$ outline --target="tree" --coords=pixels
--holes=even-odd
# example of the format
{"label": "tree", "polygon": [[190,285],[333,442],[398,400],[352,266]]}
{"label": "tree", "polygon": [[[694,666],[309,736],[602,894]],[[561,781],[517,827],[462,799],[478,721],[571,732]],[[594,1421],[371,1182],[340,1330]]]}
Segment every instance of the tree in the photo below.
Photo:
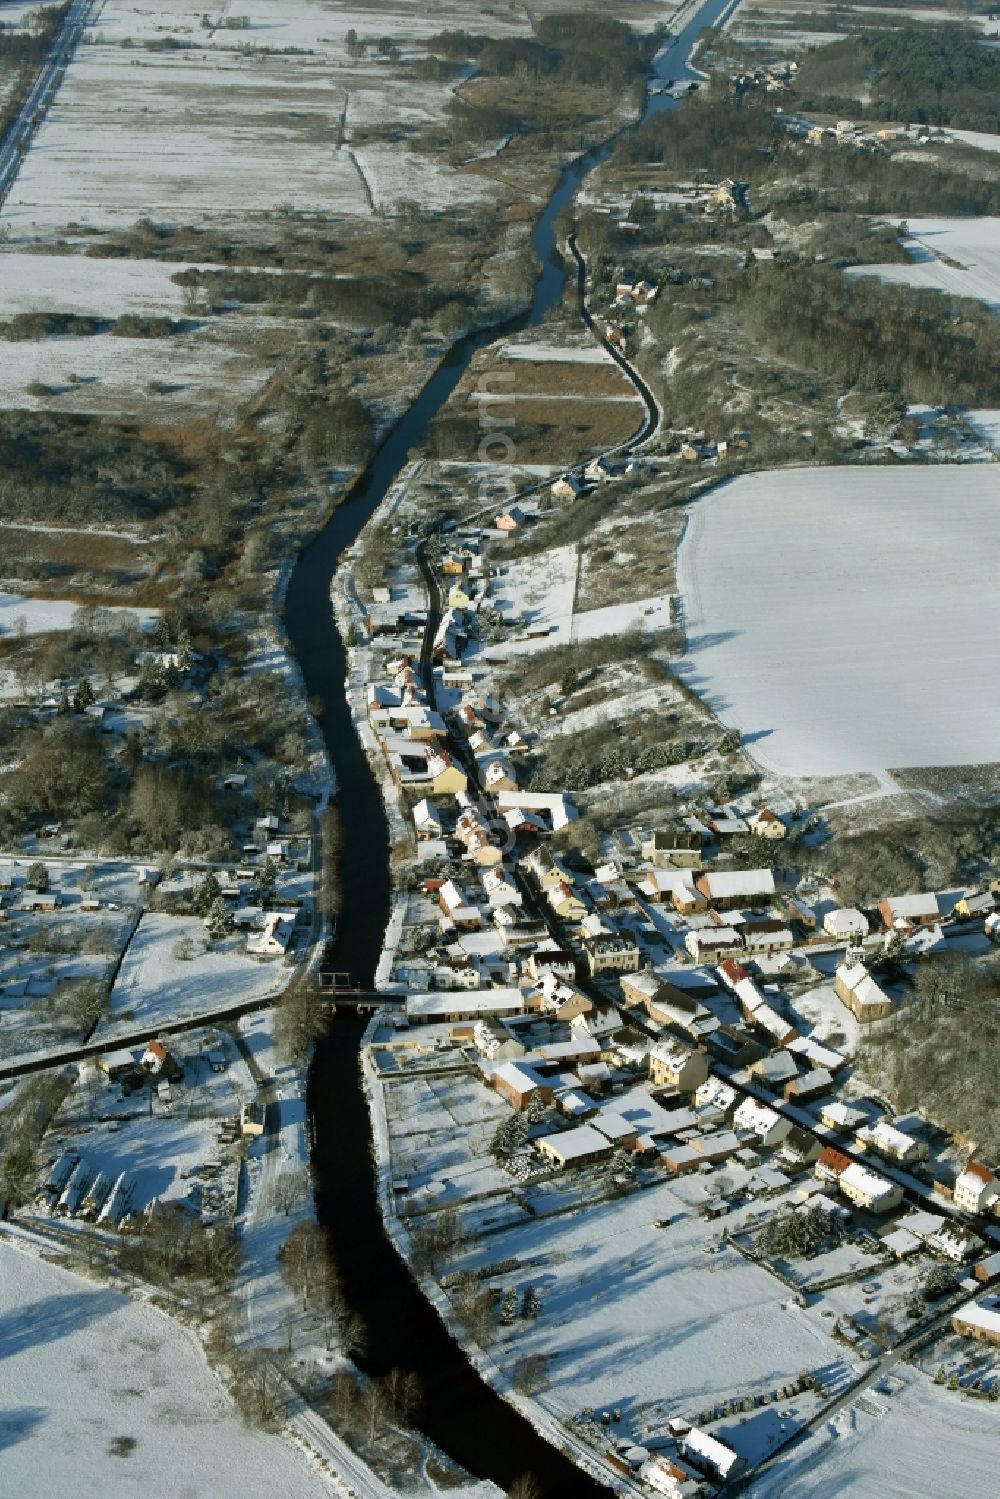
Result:
{"label": "tree", "polygon": [[45,893],[49,888],[50,882],[48,869],[43,861],[35,861],[29,867],[26,874],[26,883],[28,887],[38,893]]}
{"label": "tree", "polygon": [[83,714],[90,705],[94,704],[95,696],[89,678],[84,675],[80,681],[73,695],[72,704],[74,711],[79,714]]}
{"label": "tree", "polygon": [[266,856],[261,864],[255,869],[251,885],[251,892],[255,900],[263,904],[273,895],[277,874],[277,868],[270,856]]}
{"label": "tree", "polygon": [[501,1305],[500,1319],[502,1326],[511,1326],[516,1321],[519,1300],[516,1289],[510,1288],[504,1294]]}
{"label": "tree", "polygon": [[300,1202],[308,1191],[309,1185],[308,1172],[303,1168],[293,1171],[285,1172],[278,1176],[271,1189],[271,1204],[275,1209],[287,1216],[295,1205]]}
{"label": "tree", "polygon": [[223,898],[219,896],[213,903],[206,919],[206,929],[210,938],[214,941],[221,941],[234,930],[235,923],[232,915]]}
{"label": "tree", "polygon": [[221,895],[221,888],[217,878],[213,871],[208,870],[196,886],[192,899],[192,906],[195,913],[201,916],[207,916]]}
{"label": "tree", "polygon": [[531,1473],[525,1473],[515,1480],[507,1492],[510,1499],[542,1499],[543,1493],[541,1486]]}
{"label": "tree", "polygon": [[527,1395],[533,1395],[545,1389],[548,1383],[548,1373],[546,1355],[535,1353],[517,1358],[512,1373],[512,1386],[517,1392]]}
{"label": "tree", "polygon": [[513,1113],[500,1122],[495,1131],[490,1146],[491,1155],[498,1156],[517,1149],[526,1143],[528,1136],[527,1126],[523,1117],[517,1113]]}
{"label": "tree", "polygon": [[284,1397],[283,1382],[266,1349],[249,1349],[239,1354],[233,1363],[232,1393],[241,1415],[250,1423],[269,1429],[276,1427],[284,1410]]}

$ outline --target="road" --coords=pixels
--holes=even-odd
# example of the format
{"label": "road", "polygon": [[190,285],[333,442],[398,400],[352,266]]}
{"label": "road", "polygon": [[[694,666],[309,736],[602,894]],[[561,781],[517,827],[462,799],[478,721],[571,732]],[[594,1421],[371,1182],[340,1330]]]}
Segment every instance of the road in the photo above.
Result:
{"label": "road", "polygon": [[42,64],[24,101],[0,141],[0,204],[4,200],[17,175],[31,141],[61,81],[63,71],[71,59],[85,28],[97,6],[98,0],[73,0],[54,39],[48,56]]}
{"label": "road", "polygon": [[234,1020],[242,1016],[275,1007],[280,1001],[280,994],[243,1001],[181,1020],[153,1025],[149,1024],[107,1038],[98,1042],[91,1042],[18,1060],[0,1063],[0,1081],[77,1062],[109,1051],[134,1046],[162,1036],[182,1033]]}

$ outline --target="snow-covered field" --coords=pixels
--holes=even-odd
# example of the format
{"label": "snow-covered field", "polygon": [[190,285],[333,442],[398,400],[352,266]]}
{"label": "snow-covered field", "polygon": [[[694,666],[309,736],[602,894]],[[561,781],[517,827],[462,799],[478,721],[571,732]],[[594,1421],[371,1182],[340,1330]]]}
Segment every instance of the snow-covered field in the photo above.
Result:
{"label": "snow-covered field", "polygon": [[[340,129],[439,119],[452,96],[450,85],[405,82],[406,105],[400,110],[401,76],[387,58],[348,59],[345,38],[352,25],[364,35],[389,36],[405,58],[419,39],[450,24],[471,26],[479,9],[461,4],[425,11],[410,7],[336,12],[314,0],[285,0],[277,9],[261,0],[240,0],[238,14],[249,19],[246,29],[207,29],[200,24],[204,8],[187,0],[157,0],[141,9],[127,0],[107,0],[72,64],[7,201],[2,218],[16,236],[63,232],[72,223],[122,228],[145,216],[184,224],[270,212],[289,202],[302,211],[369,216],[367,189]],[[476,201],[489,189],[481,180],[413,154],[403,144],[365,147],[365,168],[378,203]],[[524,34],[529,30],[524,12],[491,16],[490,32]]]}
{"label": "snow-covered field", "polygon": [[901,1363],[893,1372],[905,1381],[904,1389],[893,1395],[874,1390],[860,1410],[855,1404],[823,1426],[811,1443],[799,1448],[750,1487],[754,1499],[913,1499],[917,1495],[961,1496],[997,1493],[997,1454],[1000,1449],[1000,1412],[993,1402],[966,1399],[911,1372]]}
{"label": "snow-covered field", "polygon": [[504,358],[544,363],[614,364],[611,355],[600,345],[594,342],[578,345],[556,345],[533,342],[506,344],[502,351]]}
{"label": "snow-covered field", "polygon": [[[240,933],[205,947],[205,931],[201,918],[144,913],[128,950],[111,995],[109,1016],[99,1027],[98,1038],[108,1040],[135,1024],[154,1027],[162,1023],[223,1009],[229,1005],[279,993],[289,981],[290,971],[281,961],[258,961],[245,954],[246,936]],[[187,939],[193,955],[189,958],[178,956],[180,939]]]}
{"label": "snow-covered field", "polygon": [[185,305],[186,289],[171,280],[174,275],[190,268],[190,263],[126,259],[103,259],[80,255],[54,255],[7,251],[0,258],[0,318],[37,311],[77,313],[109,318],[125,314],[182,316]]}
{"label": "snow-covered field", "polygon": [[[75,601],[30,598],[19,594],[0,592],[0,635],[15,633],[22,628],[28,635],[68,630],[73,627],[74,617],[80,607]],[[113,608],[112,613],[131,615],[137,623],[147,626],[158,617],[159,611],[154,608]]]}
{"label": "snow-covered field", "polygon": [[[908,221],[909,235],[903,244],[912,258],[912,263],[878,265],[850,268],[847,273],[852,276],[877,275],[882,281],[908,285],[925,290],[939,290],[955,295],[974,298],[1000,310],[1000,218],[916,218]],[[959,264],[947,264],[941,255]]]}
{"label": "snow-covered field", "polygon": [[833,775],[865,770],[994,762],[1000,754],[1000,670],[987,652],[963,650],[962,642],[990,639],[1000,626],[1000,594],[995,587],[1000,550],[1000,484],[993,464],[915,468],[806,468],[756,474],[726,484],[693,506],[678,560],[689,650],[681,666],[685,677],[728,726],[739,728],[753,756],[773,772],[798,775]]}
{"label": "snow-covered field", "polygon": [[[803,1371],[843,1364],[842,1350],[790,1300],[787,1289],[766,1271],[748,1263],[732,1249],[710,1254],[720,1235],[688,1208],[681,1190],[665,1184],[630,1196],[492,1234],[471,1259],[483,1264],[516,1254],[529,1267],[511,1276],[511,1284],[536,1286],[542,1301],[542,1315],[491,1346],[491,1353],[503,1366],[528,1353],[548,1354],[549,1386],[542,1403],[557,1413],[614,1407],[622,1412],[624,1429],[631,1429],[637,1408],[663,1403],[671,1413],[694,1418],[704,1401],[718,1395],[770,1388]],[[669,1228],[656,1228],[656,1220],[669,1220]]]}
{"label": "snow-covered field", "polygon": [[655,631],[669,628],[671,623],[671,595],[663,594],[624,604],[612,605],[575,613],[572,622],[572,641],[583,641],[636,629]]}
{"label": "snow-covered field", "polygon": [[330,1491],[289,1443],[244,1426],[207,1365],[193,1336],[169,1318],[151,1308],[0,1242],[0,1447],[3,1451],[0,1491],[11,1499],[50,1499],[57,1494],[183,1496],[187,1499],[245,1499],[246,1495],[267,1494],[270,1499],[319,1499]]}

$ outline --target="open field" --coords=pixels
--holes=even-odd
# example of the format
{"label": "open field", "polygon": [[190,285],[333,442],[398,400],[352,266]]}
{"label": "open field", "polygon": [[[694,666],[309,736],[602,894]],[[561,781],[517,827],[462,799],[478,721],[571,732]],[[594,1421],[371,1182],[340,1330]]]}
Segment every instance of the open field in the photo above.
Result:
{"label": "open field", "polygon": [[874,275],[887,282],[912,286],[924,290],[939,290],[948,294],[974,298],[995,309],[1000,309],[1000,218],[916,218],[908,221],[909,237],[903,242],[913,263],[876,265],[852,268],[848,275]]}
{"label": "open field", "polygon": [[[366,57],[350,60],[345,39],[353,25],[363,36],[390,37],[404,63],[421,39],[447,26],[472,25],[479,9],[459,4],[427,12],[388,5],[351,13],[308,0],[286,0],[278,11],[258,0],[239,6],[249,25],[235,29],[202,27],[203,8],[184,0],[161,0],[142,10],[124,0],[109,0],[73,63],[7,203],[3,218],[16,236],[61,232],[74,221],[98,227],[123,226],[145,216],[181,223],[244,219],[292,203],[298,211],[371,216],[370,186],[378,207],[413,197],[424,205],[476,199],[485,191],[482,181],[429,160],[411,161],[405,144],[371,147],[364,178],[349,148],[352,131],[440,120],[452,86],[405,79],[406,109],[400,110],[400,67],[370,48]],[[527,34],[527,17],[521,11],[489,17],[493,33]]]}
{"label": "open field", "polygon": [[948,1495],[991,1493],[995,1490],[996,1456],[1000,1435],[1000,1415],[994,1403],[966,1400],[924,1378],[905,1373],[902,1364],[896,1370],[907,1382],[902,1390],[889,1396],[878,1390],[865,1400],[867,1409],[852,1406],[821,1428],[814,1439],[749,1487],[754,1499],[865,1499],[910,1499],[921,1492]]}
{"label": "open field", "polygon": [[[108,1039],[135,1023],[152,1029],[165,1022],[225,1008],[238,1002],[279,993],[287,983],[291,972],[279,961],[258,961],[246,955],[246,935],[239,933],[206,947],[204,925],[200,918],[145,913],[127,952],[111,996],[109,1017],[100,1025],[99,1036]],[[193,952],[189,958],[177,955],[186,949],[177,945],[186,938]]]}
{"label": "open field", "polygon": [[208,1367],[193,1336],[160,1312],[2,1243],[0,1249],[0,1440],[3,1450],[3,1492],[25,1499],[48,1499],[52,1494],[182,1494],[191,1499],[241,1499],[248,1494],[267,1492],[274,1499],[317,1499],[330,1491],[288,1443],[245,1427]]}
{"label": "open field", "polygon": [[679,559],[688,644],[684,676],[728,726],[739,728],[753,756],[768,769],[793,775],[830,775],[900,766],[965,765],[997,759],[999,676],[983,653],[965,654],[959,642],[989,637],[1000,623],[1000,597],[997,593],[997,479],[992,465],[942,466],[918,469],[794,469],[753,475],[722,486],[692,508]]}
{"label": "open field", "polygon": [[[484,1248],[468,1258],[484,1265],[515,1254],[526,1266],[512,1283],[534,1285],[541,1295],[542,1314],[492,1345],[491,1353],[503,1365],[530,1352],[547,1355],[549,1384],[542,1402],[558,1414],[613,1407],[621,1411],[625,1430],[636,1431],[643,1419],[662,1425],[670,1414],[694,1418],[703,1403],[730,1389],[745,1394],[789,1379],[803,1370],[830,1370],[841,1363],[838,1346],[789,1301],[787,1289],[762,1268],[747,1263],[731,1248],[712,1254],[719,1236],[688,1208],[682,1192],[666,1185],[491,1234]],[[573,1183],[562,1180],[567,1201],[572,1199]]]}

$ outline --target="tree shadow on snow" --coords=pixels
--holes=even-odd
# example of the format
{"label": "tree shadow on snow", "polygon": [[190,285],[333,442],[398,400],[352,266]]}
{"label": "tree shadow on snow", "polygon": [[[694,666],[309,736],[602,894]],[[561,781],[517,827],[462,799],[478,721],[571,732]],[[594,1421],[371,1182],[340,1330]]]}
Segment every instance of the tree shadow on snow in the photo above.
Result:
{"label": "tree shadow on snow", "polygon": [[123,1303],[120,1293],[108,1290],[78,1292],[48,1296],[18,1307],[0,1316],[0,1361],[45,1343],[59,1340],[120,1309]]}
{"label": "tree shadow on snow", "polygon": [[46,1418],[45,1410],[38,1407],[22,1407],[0,1410],[0,1451],[30,1437]]}

